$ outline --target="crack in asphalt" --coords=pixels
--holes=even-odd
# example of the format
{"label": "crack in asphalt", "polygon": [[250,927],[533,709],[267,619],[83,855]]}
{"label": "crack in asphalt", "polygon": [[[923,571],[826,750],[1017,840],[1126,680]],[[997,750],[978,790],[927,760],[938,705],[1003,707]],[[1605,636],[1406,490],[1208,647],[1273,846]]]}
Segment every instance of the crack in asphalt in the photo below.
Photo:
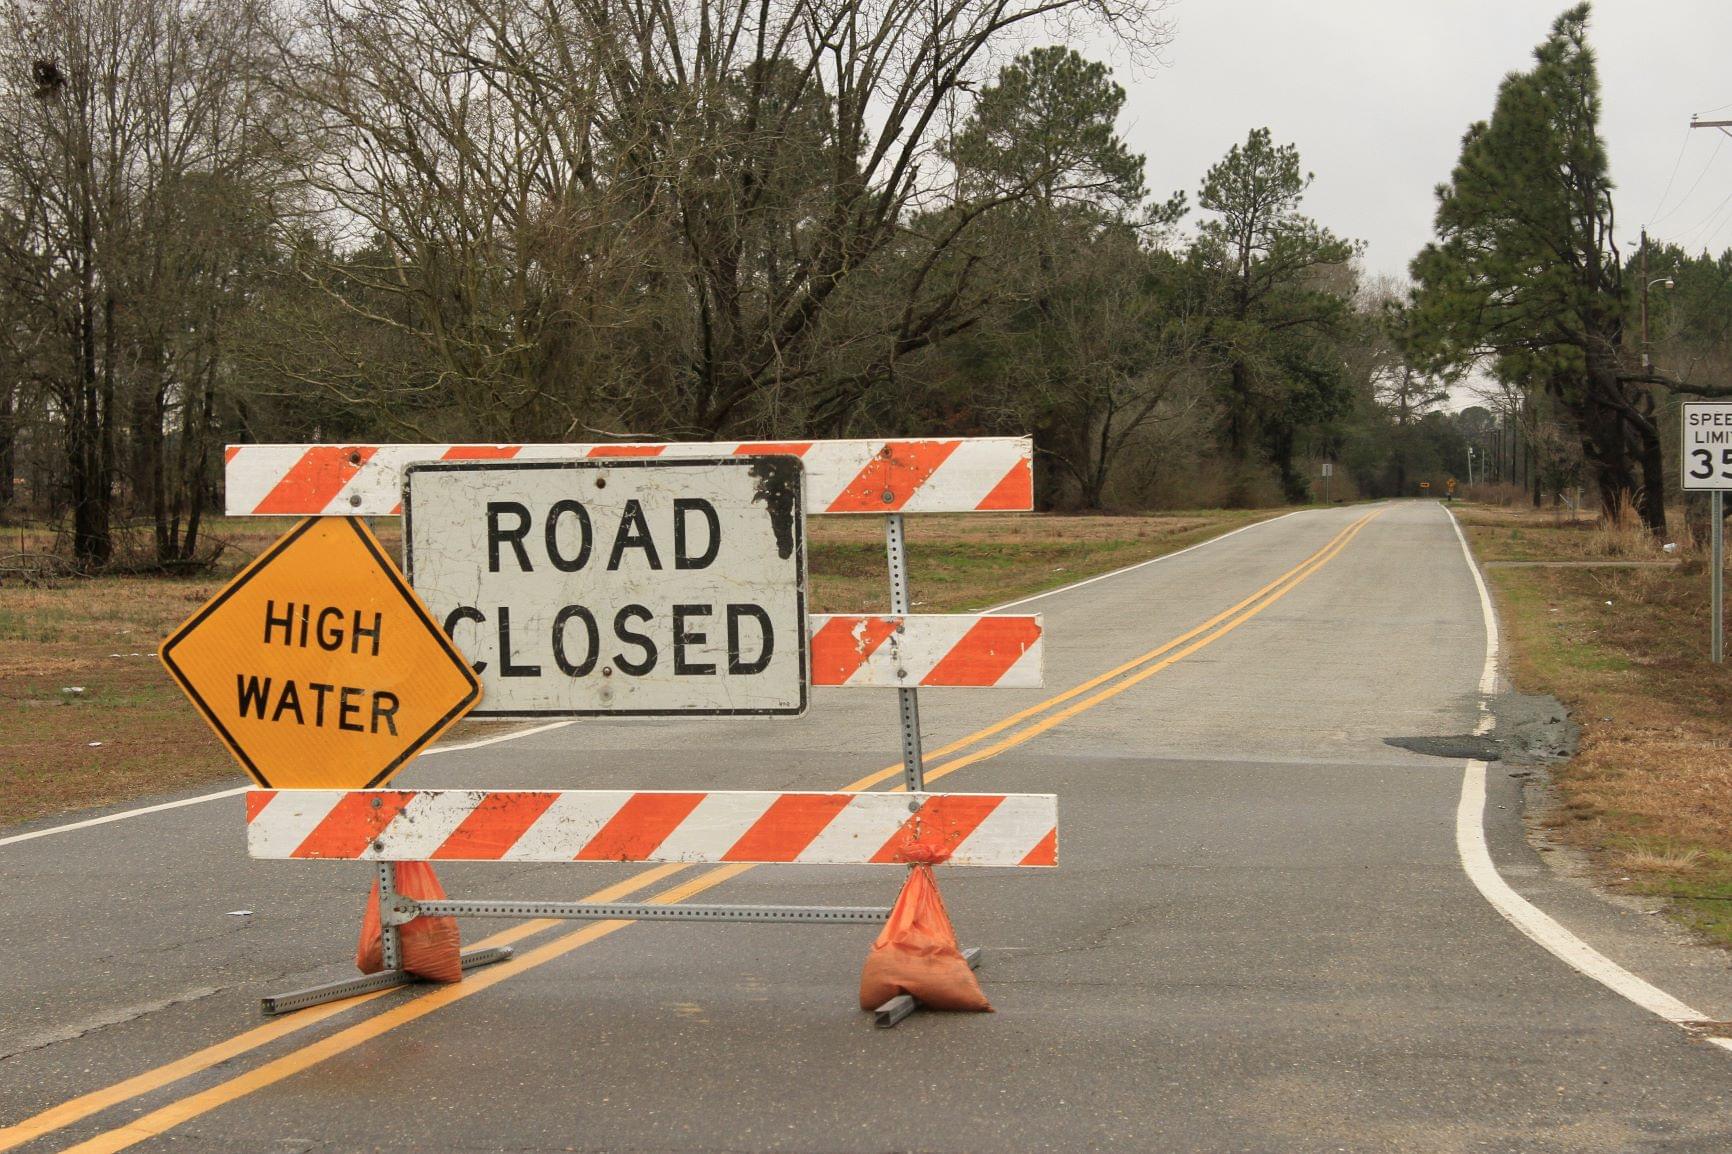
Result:
{"label": "crack in asphalt", "polygon": [[100,1031],[129,1023],[176,1006],[198,1001],[220,994],[233,987],[199,987],[174,997],[110,1011],[78,1025],[70,1026],[26,1039],[13,1049],[0,1055],[0,1064],[22,1055],[79,1039]]}

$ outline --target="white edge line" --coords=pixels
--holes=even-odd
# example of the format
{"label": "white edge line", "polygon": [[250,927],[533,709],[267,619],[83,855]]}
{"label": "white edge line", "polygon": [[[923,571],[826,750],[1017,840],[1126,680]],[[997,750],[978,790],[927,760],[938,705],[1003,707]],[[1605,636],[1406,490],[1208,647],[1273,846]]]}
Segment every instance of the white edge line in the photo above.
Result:
{"label": "white edge line", "polygon": [[94,827],[131,818],[184,807],[208,801],[245,794],[252,786],[244,786],[226,790],[119,812],[66,824],[0,838],[0,847],[33,840],[42,837]]}
{"label": "white edge line", "polygon": [[1037,600],[1072,591],[1098,582],[1107,580],[1151,565],[1178,557],[1208,545],[1212,545],[1249,530],[1272,524],[1304,512],[1317,511],[1308,509],[1296,509],[1286,514],[1251,523],[1176,551],[1123,567],[1119,569],[985,609],[972,611],[976,613],[996,613]]}
{"label": "white edge line", "polygon": [[[56,834],[66,833],[211,801],[242,795],[255,787],[249,785],[122,811],[97,817],[0,838],[0,848]],[[423,753],[422,757],[483,747],[540,733],[574,724],[576,719],[569,719],[469,742],[438,746]]]}
{"label": "white edge line", "polygon": [[[98,826],[243,794],[254,787],[250,785],[129,810],[0,838],[0,847]],[[1197,543],[1180,550],[1050,590],[986,609],[970,611],[975,614],[997,613],[1036,600],[1067,592],[1180,556],[1252,529],[1271,524],[1309,510],[1297,509],[1286,514],[1252,523]],[[437,746],[424,752],[422,757],[474,749],[519,739],[576,724],[577,719],[567,719],[509,733],[462,743]]]}
{"label": "white edge line", "polygon": [[[1684,1027],[1707,1016],[1612,961],[1516,892],[1498,872],[1489,851],[1484,831],[1487,762],[1469,759],[1466,763],[1456,818],[1456,847],[1465,873],[1489,904],[1526,936],[1575,970],[1668,1022]],[[1498,685],[1498,647],[1496,618],[1487,587],[1454,513],[1444,506],[1476,585],[1486,634],[1486,656],[1480,681],[1480,718],[1473,732],[1484,735],[1496,724],[1488,700]],[[1732,1052],[1732,1038],[1704,1037],[1706,1041]]]}

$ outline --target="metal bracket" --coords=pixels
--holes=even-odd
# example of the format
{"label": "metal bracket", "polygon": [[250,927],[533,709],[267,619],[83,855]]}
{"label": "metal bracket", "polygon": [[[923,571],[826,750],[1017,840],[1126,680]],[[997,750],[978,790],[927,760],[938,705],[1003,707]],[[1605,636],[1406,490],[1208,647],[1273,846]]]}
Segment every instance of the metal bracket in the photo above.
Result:
{"label": "metal bracket", "polygon": [[[261,998],[261,1012],[267,1016],[273,1016],[358,995],[412,983],[420,980],[402,969],[387,969],[375,974],[323,984],[284,994]],[[513,956],[514,950],[509,946],[484,948],[464,952],[459,960],[464,971],[507,960]]]}
{"label": "metal bracket", "polygon": [[408,903],[416,912],[410,916],[440,916],[518,918],[552,918],[576,920],[713,921],[744,922],[785,922],[843,924],[880,924],[887,920],[891,909],[872,907],[775,906],[755,905],[702,905],[645,903],[598,903],[466,900],[439,900]]}
{"label": "metal bracket", "polygon": [[[894,1027],[920,1007],[920,1003],[910,995],[901,994],[887,1001],[873,1011],[875,1016],[874,1023],[877,1028],[886,1029]],[[961,954],[971,969],[978,969],[982,959],[982,951],[980,947],[971,947],[963,950]]]}
{"label": "metal bracket", "polygon": [[[911,687],[897,689],[904,763],[904,784],[909,793],[921,792],[925,789],[923,754],[921,738],[917,690]],[[886,517],[886,544],[890,583],[891,614],[905,617],[911,610],[903,514],[893,513]]]}

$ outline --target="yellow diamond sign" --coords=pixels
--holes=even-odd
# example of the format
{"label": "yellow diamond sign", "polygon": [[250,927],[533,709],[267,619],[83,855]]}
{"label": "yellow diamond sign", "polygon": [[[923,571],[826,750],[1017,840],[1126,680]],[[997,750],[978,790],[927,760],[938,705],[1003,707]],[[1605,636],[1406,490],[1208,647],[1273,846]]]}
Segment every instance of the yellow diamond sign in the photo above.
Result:
{"label": "yellow diamond sign", "polygon": [[361,519],[314,516],[294,527],[171,635],[160,648],[161,660],[240,763],[263,786],[279,788],[364,788],[380,785],[477,703],[478,681]]}

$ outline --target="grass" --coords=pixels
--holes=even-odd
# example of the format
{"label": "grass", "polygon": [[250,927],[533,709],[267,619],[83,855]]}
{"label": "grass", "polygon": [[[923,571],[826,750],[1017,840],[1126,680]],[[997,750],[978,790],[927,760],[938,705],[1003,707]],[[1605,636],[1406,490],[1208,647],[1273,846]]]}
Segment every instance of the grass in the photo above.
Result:
{"label": "grass", "polygon": [[[224,546],[215,569],[198,577],[73,577],[26,585],[5,572],[9,555],[46,552],[56,545],[51,533],[7,528],[0,540],[0,827],[56,813],[180,790],[235,776],[237,767],[165,673],[155,656],[158,642],[289,526],[280,520],[219,519],[209,526],[210,537]],[[1273,514],[1268,511],[1212,511],[1123,517],[1007,515],[909,517],[907,526],[912,601],[920,613],[980,609],[1163,554]],[[882,519],[821,517],[808,523],[812,612],[883,611],[889,603]],[[381,519],[374,528],[391,552],[398,550],[398,523]]]}
{"label": "grass", "polygon": [[[1723,945],[1732,945],[1732,750],[1725,719],[1732,714],[1732,676],[1709,662],[1709,573],[1688,532],[1678,524],[1677,566],[1635,568],[1490,568],[1488,573],[1512,650],[1511,672],[1518,690],[1555,695],[1569,707],[1584,732],[1578,756],[1551,771],[1560,804],[1545,820],[1556,838],[1590,852],[1602,882],[1619,891],[1672,898],[1674,911],[1684,920]],[[1479,508],[1464,511],[1464,527],[1481,560],[1591,560],[1670,559],[1644,530],[1632,527],[1555,524],[1549,514]]]}

